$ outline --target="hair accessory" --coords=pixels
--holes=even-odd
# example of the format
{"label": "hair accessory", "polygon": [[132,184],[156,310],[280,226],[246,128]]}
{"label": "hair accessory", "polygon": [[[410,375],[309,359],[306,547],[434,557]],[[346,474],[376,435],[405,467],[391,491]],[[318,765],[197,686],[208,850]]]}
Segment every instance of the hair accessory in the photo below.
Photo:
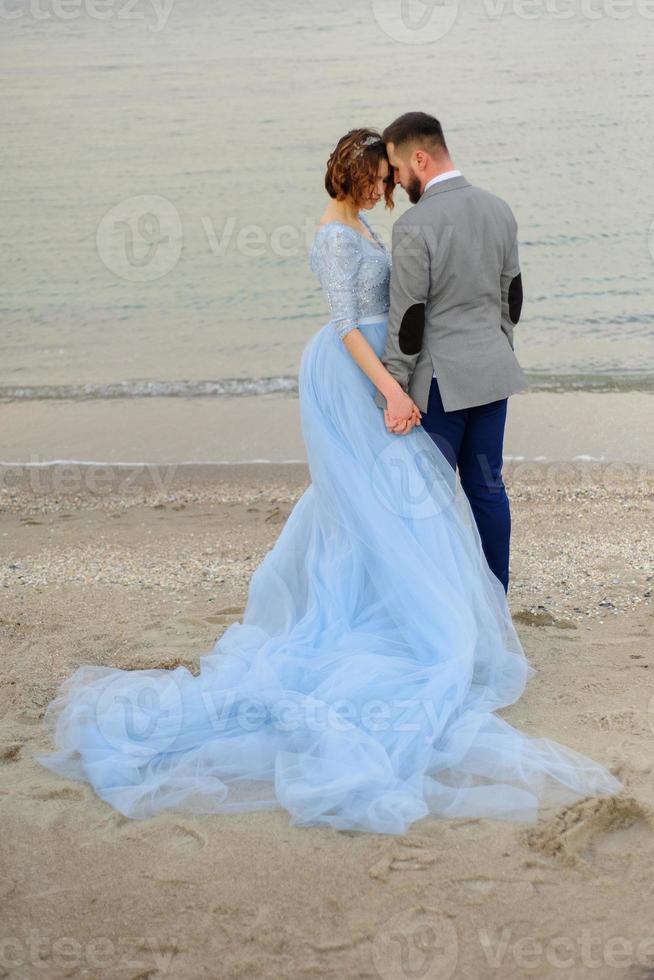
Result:
{"label": "hair accessory", "polygon": [[375,135],[369,135],[359,142],[356,147],[353,154],[356,157],[362,154],[364,148],[369,146],[383,143],[380,137]]}

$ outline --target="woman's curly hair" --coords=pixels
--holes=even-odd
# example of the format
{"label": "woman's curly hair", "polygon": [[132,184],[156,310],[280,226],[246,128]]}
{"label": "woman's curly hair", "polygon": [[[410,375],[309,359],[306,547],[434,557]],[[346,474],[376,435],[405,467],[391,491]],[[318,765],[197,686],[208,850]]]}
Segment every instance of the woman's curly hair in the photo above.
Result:
{"label": "woman's curly hair", "polygon": [[385,207],[392,210],[394,206],[393,197],[394,185],[393,170],[388,159],[386,147],[378,131],[367,128],[358,128],[350,131],[340,139],[328,159],[325,177],[325,187],[330,197],[341,201],[349,196],[357,207],[369,196],[376,181],[380,160],[386,160],[389,164],[389,175],[384,187]]}

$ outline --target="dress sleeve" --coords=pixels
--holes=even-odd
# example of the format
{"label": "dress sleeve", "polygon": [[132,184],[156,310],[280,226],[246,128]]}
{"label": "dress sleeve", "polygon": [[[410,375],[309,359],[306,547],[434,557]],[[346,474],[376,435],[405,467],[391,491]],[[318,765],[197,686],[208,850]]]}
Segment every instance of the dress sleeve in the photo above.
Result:
{"label": "dress sleeve", "polygon": [[358,276],[363,254],[352,233],[341,227],[336,227],[327,232],[317,251],[315,270],[327,298],[331,314],[331,321],[339,337],[343,339],[347,333],[358,326],[359,315],[357,293]]}

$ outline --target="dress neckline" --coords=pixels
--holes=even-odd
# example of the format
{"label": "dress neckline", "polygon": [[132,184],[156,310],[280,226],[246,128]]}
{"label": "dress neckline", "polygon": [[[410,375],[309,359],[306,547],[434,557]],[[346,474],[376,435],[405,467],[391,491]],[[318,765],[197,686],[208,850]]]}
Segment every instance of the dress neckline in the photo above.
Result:
{"label": "dress neckline", "polygon": [[363,224],[370,231],[373,238],[363,234],[348,224],[337,219],[319,224],[316,229],[316,233],[322,229],[328,227],[329,225],[336,224],[348,229],[359,237],[368,242],[379,251],[384,251],[383,243],[380,241],[376,233],[371,227],[365,218],[359,212],[359,217]]}

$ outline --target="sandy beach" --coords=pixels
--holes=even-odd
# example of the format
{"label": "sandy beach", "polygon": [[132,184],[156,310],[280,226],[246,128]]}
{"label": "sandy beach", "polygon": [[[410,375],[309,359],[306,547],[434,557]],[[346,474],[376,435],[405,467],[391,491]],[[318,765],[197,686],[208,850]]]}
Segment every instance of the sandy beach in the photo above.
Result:
{"label": "sandy beach", "polygon": [[[0,401],[0,980],[654,980],[654,437],[654,181],[654,128],[643,124],[651,96],[653,0],[353,2],[249,4],[12,1],[1,8],[3,65],[3,199]],[[354,127],[384,128],[401,113],[418,110],[439,116],[455,169],[509,204],[517,222],[524,300],[513,348],[531,386],[510,398],[504,441],[504,476],[512,506],[510,610],[534,674],[520,700],[499,713],[521,730],[571,747],[608,767],[625,785],[621,795],[543,808],[536,823],[427,817],[397,836],[292,826],[287,810],[200,816],[168,811],[144,821],[125,819],[82,783],[64,779],[36,762],[52,746],[42,720],[61,683],[81,665],[197,670],[227,628],[242,618],[251,578],[309,483],[297,378],[306,345],[333,314],[309,253],[327,203],[325,168],[338,140]],[[387,247],[412,198],[398,187],[392,212],[380,201],[368,216]],[[480,231],[465,276],[482,261]]]}
{"label": "sandy beach", "polygon": [[188,666],[191,671],[243,608],[250,574],[274,541],[309,478],[305,465],[278,465],[2,468],[0,529],[3,551],[0,621],[4,664],[2,706],[2,899],[4,927],[0,977],[263,978],[550,977],[650,978],[654,969],[654,934],[650,912],[654,888],[654,703],[651,699],[654,469],[582,463],[513,463],[504,470],[513,512],[511,610],[528,658],[537,671],[522,699],[501,714],[532,735],[551,737],[604,762],[625,783],[625,794],[612,800],[587,799],[565,809],[544,811],[536,825],[500,821],[423,819],[402,838],[290,826],[287,811],[199,817],[168,813],[146,822],[125,820],[83,785],[54,776],[33,760],[48,745],[40,720],[59,683],[82,662],[131,668]]}

